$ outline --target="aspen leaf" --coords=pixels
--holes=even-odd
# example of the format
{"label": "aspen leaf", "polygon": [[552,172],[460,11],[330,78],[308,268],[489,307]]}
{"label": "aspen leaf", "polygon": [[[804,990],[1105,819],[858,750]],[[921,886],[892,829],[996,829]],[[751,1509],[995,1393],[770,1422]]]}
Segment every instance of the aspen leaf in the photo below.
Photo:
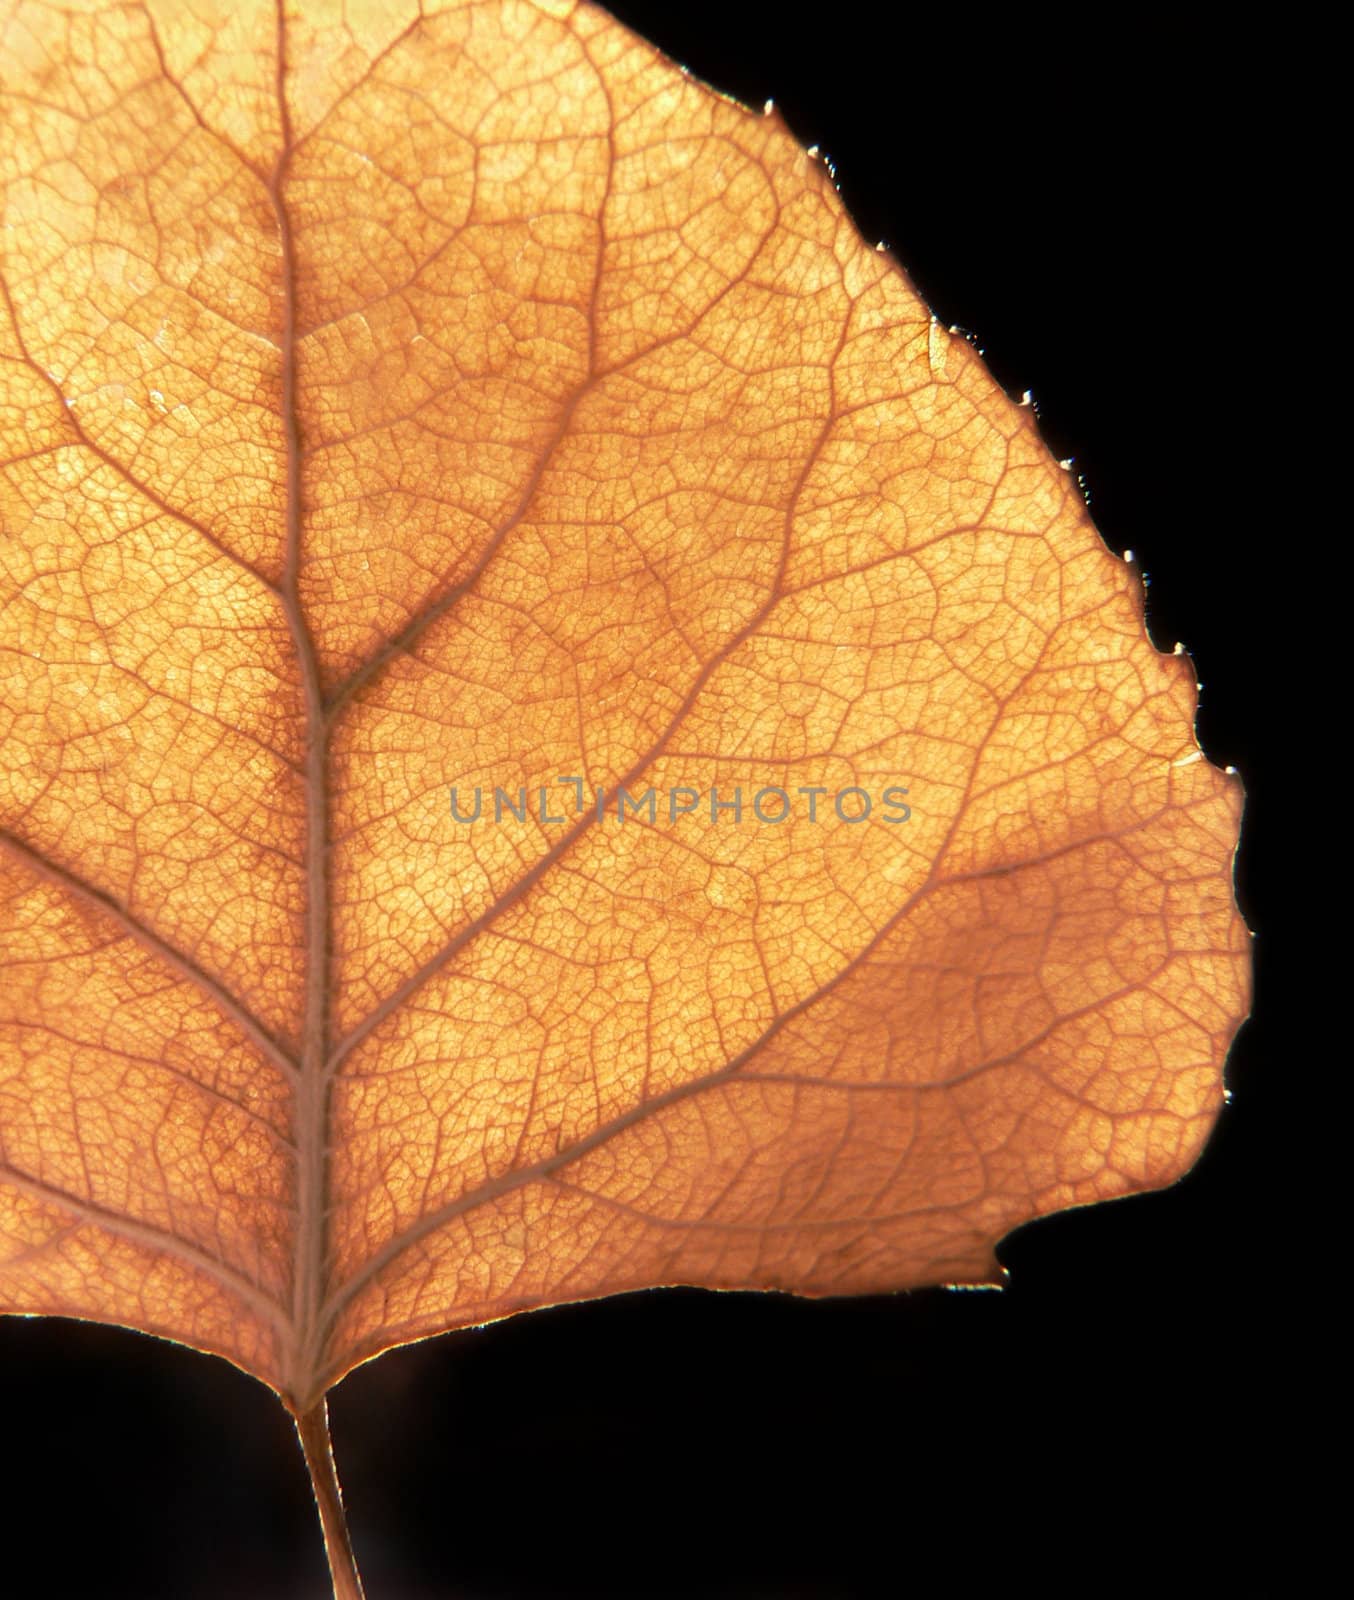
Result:
{"label": "aspen leaf", "polygon": [[83,8],[13,0],[1,12],[5,234],[0,322],[0,589],[0,1309],[122,1323],[223,1356],[273,1388],[299,1420],[333,1551],[343,1543],[323,1429],[323,1395],[357,1364],[403,1342],[550,1304],[668,1283],[833,1294],[997,1281],[996,1241],[1034,1216],[1172,1182],[1192,1165],[1221,1107],[1223,1060],[1248,999],[1249,954],[1230,885],[1241,789],[1200,754],[1190,661],[1151,646],[1136,571],[1105,549],[1073,478],[963,338],[936,323],[893,260],[860,240],[821,161],[770,110],[752,113],[693,81],[596,7],[559,3],[301,5],[246,0]]}

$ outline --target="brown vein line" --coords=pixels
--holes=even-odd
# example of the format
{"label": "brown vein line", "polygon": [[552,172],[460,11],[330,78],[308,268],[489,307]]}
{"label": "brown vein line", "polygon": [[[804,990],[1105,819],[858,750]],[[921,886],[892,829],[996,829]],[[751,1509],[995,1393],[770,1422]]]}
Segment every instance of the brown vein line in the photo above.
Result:
{"label": "brown vein line", "polygon": [[272,1124],[266,1116],[235,1099],[223,1091],[165,1060],[81,1037],[47,1023],[20,1021],[16,1024],[34,1032],[40,1032],[79,1051],[101,1051],[132,1067],[140,1067],[151,1073],[161,1073],[258,1125],[277,1147],[289,1156],[295,1153],[292,1141]]}
{"label": "brown vein line", "polygon": [[335,690],[325,707],[331,727],[352,699],[397,656],[410,653],[417,640],[474,588],[509,536],[520,525],[570,427],[576,409],[594,385],[591,374],[577,386],[564,407],[555,429],[540,451],[536,465],[515,506],[486,543],[479,558],[465,577],[409,619],[405,626],[387,640]]}
{"label": "brown vein line", "polygon": [[598,250],[586,315],[589,336],[587,370],[562,409],[555,427],[538,454],[538,460],[513,509],[488,541],[467,576],[422,609],[335,690],[325,708],[331,725],[350,701],[398,655],[410,653],[415,642],[469,592],[473,590],[507,539],[521,524],[570,429],[578,407],[596,386],[596,321],[606,246],[605,213],[613,185],[615,164],[614,113],[610,111],[607,130],[608,153],[605,182],[599,215]]}
{"label": "brown vein line", "polygon": [[[528,871],[379,1004],[336,1045],[330,1057],[329,1070],[334,1074],[354,1048],[475,938],[515,904],[595,825],[595,811],[591,808]],[[659,759],[711,677],[759,625],[779,597],[774,596],[727,644],[714,654],[694,680],[690,689],[670,720],[667,729],[609,789],[614,790],[618,785],[630,789],[649,766]]]}
{"label": "brown vein line", "polygon": [[528,1167],[510,1171],[477,1187],[415,1222],[364,1263],[326,1305],[326,1322],[331,1323],[363,1288],[401,1253],[459,1216],[516,1189],[550,1177],[649,1116],[733,1078],[747,1061],[762,1050],[785,1026],[830,993],[851,971],[864,962],[886,935],[937,885],[927,880],[853,958],[820,987],[777,1016],[753,1043],[720,1067],[632,1107],[565,1148]]}
{"label": "brown vein line", "polygon": [[31,354],[23,337],[14,303],[7,282],[0,275],[0,296],[5,304],[22,361],[50,388],[60,404],[62,416],[74,437],[74,442],[116,473],[127,485],[164,515],[195,533],[233,566],[251,576],[270,593],[278,594],[278,586],[241,556],[224,545],[209,528],[187,512],[176,508],[139,479],[131,469],[94,440],[86,431],[67,402],[61,386]]}
{"label": "brown vein line", "polygon": [[234,157],[241,166],[261,182],[266,182],[265,173],[239,147],[222,132],[209,124],[183,84],[174,76],[169,67],[155,20],[149,5],[143,1],[142,7],[152,48],[156,56],[161,77],[179,97],[199,128]]}
{"label": "brown vein line", "polygon": [[972,1204],[979,1195],[868,1216],[853,1216],[841,1218],[797,1218],[779,1222],[761,1223],[721,1222],[706,1218],[686,1219],[664,1218],[639,1207],[556,1177],[551,1180],[558,1190],[572,1193],[608,1209],[631,1217],[647,1226],[685,1231],[711,1231],[732,1234],[750,1234],[760,1236],[777,1233],[852,1230],[868,1233],[879,1227],[929,1216],[942,1216],[962,1211]]}
{"label": "brown vein line", "polygon": [[271,1327],[280,1331],[285,1324],[281,1306],[243,1273],[201,1247],[154,1224],[126,1217],[10,1167],[7,1163],[0,1163],[0,1181],[40,1202],[53,1204],[87,1222],[158,1254],[168,1254],[191,1269],[201,1271],[249,1305]]}
{"label": "brown vein line", "polygon": [[178,975],[190,983],[227,1015],[291,1083],[297,1077],[297,1063],[277,1038],[232,993],[188,956],[167,943],[112,897],[56,863],[8,831],[0,827],[0,844],[40,878],[62,889],[114,921],[139,946],[166,963]]}
{"label": "brown vein line", "polygon": [[286,90],[287,68],[285,0],[275,0],[277,52],[275,85],[281,138],[280,154],[267,186],[281,246],[283,290],[281,403],[286,451],[286,529],[282,601],[297,658],[305,696],[306,908],[304,1011],[295,1129],[298,1158],[297,1220],[289,1376],[297,1393],[309,1393],[316,1362],[312,1339],[322,1298],[326,1258],[326,1213],[328,1088],[326,1074],[330,920],[328,853],[327,740],[317,652],[300,604],[300,573],[303,556],[302,441],[297,396],[297,261],[295,239],[283,192],[293,152],[291,122]]}
{"label": "brown vein line", "polygon": [[[323,1315],[327,1328],[362,1288],[402,1252],[459,1215],[569,1165],[650,1115],[732,1078],[790,1022],[824,998],[858,968],[923,899],[951,882],[938,871],[967,812],[967,799],[957,809],[936,851],[929,876],[853,957],[821,985],[774,1019],[757,1039],[723,1066],[637,1105],[555,1154],[529,1167],[502,1174],[411,1225],[368,1260],[326,1304]],[[1000,699],[975,747],[973,771],[1004,713],[1009,696]],[[1010,695],[1014,696],[1043,661],[1047,644]],[[560,843],[566,849],[591,820],[591,814]],[[504,907],[501,901],[479,920],[483,923]],[[543,860],[532,872],[538,876],[552,862]],[[797,494],[786,516],[791,518]],[[340,1049],[353,1047],[346,1040]]]}
{"label": "brown vein line", "polygon": [[[1124,827],[1115,829],[1102,829],[1011,863],[999,863],[946,874],[943,882],[948,885],[992,881],[1057,861],[1076,852],[1099,844],[1112,843],[1129,853],[1124,842],[1128,836],[1152,825],[1178,808],[1177,803],[1169,801]],[[980,799],[987,791],[978,791]]]}
{"label": "brown vein line", "polygon": [[[734,1235],[745,1234],[761,1237],[768,1234],[792,1232],[825,1232],[844,1229],[868,1231],[877,1219],[855,1216],[840,1218],[795,1218],[783,1221],[742,1223],[726,1222],[711,1218],[666,1218],[636,1205],[557,1177],[550,1180],[558,1190],[577,1195],[589,1202],[637,1220],[646,1227],[672,1229],[679,1231],[709,1231]],[[882,1215],[878,1220],[884,1222],[908,1218],[909,1212]]]}
{"label": "brown vein line", "polygon": [[[661,735],[611,787],[631,788],[651,764],[661,758],[712,676],[758,629],[782,599],[782,586],[788,562],[791,532],[802,492],[835,425],[835,364],[846,338],[847,323],[828,367],[830,392],[827,413],[792,488],[783,521],[780,559],[765,602],[701,669]],[[589,810],[529,871],[371,1011],[334,1047],[327,1069],[335,1075],[344,1059],[360,1042],[453,958],[460,950],[520,900],[596,823],[595,811]]]}
{"label": "brown vein line", "polygon": [[[1054,1037],[1060,1031],[1137,992],[1149,989],[1177,959],[1172,951],[1150,971],[1100,995],[1081,1006],[1056,1014],[1047,1024],[999,1055],[990,1055],[945,1077],[910,1080],[851,1080],[801,1077],[790,1073],[751,1073],[741,1076],[740,1083],[794,1085],[808,1092],[831,1091],[866,1093],[894,1091],[916,1095],[943,1093],[1015,1064]],[[932,886],[932,891],[951,886],[953,880],[943,879]],[[1056,1090],[1067,1099],[1080,1099],[1071,1091]]]}
{"label": "brown vein line", "polygon": [[[497,550],[524,518],[534,494],[552,464],[553,458],[567,437],[572,419],[584,397],[606,380],[649,358],[658,350],[690,336],[747,274],[731,277],[688,326],[640,348],[607,369],[596,365],[596,329],[606,238],[602,228],[597,265],[590,291],[587,314],[589,342],[588,372],[565,403],[559,422],[546,442],[530,482],[518,504],[491,537],[488,550],[465,579],[421,609],[408,623],[335,689],[326,707],[333,722],[355,695],[398,655],[410,654],[419,637],[476,586]],[[613,183],[616,160],[614,107],[604,77],[584,45],[584,51],[597,74],[600,88],[611,109],[606,132],[609,154],[601,214],[604,221]],[[774,219],[748,262],[748,273],[773,236],[781,218],[778,205]]]}
{"label": "brown vein line", "polygon": [[423,0],[418,0],[418,15],[384,46],[368,63],[360,78],[337,96],[310,128],[289,144],[293,155],[321,133],[325,126],[354,95],[372,81],[381,65],[427,22]]}
{"label": "brown vein line", "polygon": [[[325,1309],[326,1323],[331,1323],[359,1292],[402,1252],[463,1214],[536,1181],[553,1180],[554,1175],[641,1121],[691,1097],[739,1077],[742,1067],[760,1052],[792,1021],[830,995],[855,970],[862,965],[925,897],[952,885],[949,878],[934,877],[923,884],[847,963],[820,986],[775,1018],[757,1039],[722,1066],[629,1109],[552,1156],[488,1181],[418,1221],[392,1240],[349,1279]],[[893,1083],[878,1086],[915,1094],[941,1092],[1014,1062],[1037,1047],[1060,1028],[1152,982],[1160,969],[1053,1021],[1006,1054],[990,1058],[944,1080]],[[756,1073],[740,1080],[751,1083],[789,1081],[809,1091],[842,1086],[831,1081]]]}

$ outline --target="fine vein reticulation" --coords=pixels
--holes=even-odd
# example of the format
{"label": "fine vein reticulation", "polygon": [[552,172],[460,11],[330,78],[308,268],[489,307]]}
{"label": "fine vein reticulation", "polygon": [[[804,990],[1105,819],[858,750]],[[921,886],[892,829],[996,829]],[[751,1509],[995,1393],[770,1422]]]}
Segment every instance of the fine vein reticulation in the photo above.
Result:
{"label": "fine vein reticulation", "polygon": [[[395,1343],[535,1306],[670,1282],[830,1293],[995,1279],[995,1241],[1039,1213],[1172,1181],[1192,1163],[1220,1107],[1225,1051],[1247,1004],[1248,950],[1230,888],[1240,789],[1199,755],[1189,661],[1150,646],[1136,575],[1102,546],[1074,485],[964,341],[937,327],[894,263],[859,240],[823,168],[784,128],[697,85],[595,7],[552,0],[355,7],[265,0],[66,9],[18,0],[3,10],[5,252],[0,310],[0,687],[0,1309],[76,1314],[151,1330],[224,1355],[274,1387],[321,1439],[318,1400],[350,1367]],[[544,821],[577,790],[701,797],[681,815],[578,806]],[[454,819],[451,789],[532,797],[529,813]],[[765,789],[822,802],[766,822],[751,803]],[[905,787],[912,814],[900,825],[877,805],[885,787]]]}

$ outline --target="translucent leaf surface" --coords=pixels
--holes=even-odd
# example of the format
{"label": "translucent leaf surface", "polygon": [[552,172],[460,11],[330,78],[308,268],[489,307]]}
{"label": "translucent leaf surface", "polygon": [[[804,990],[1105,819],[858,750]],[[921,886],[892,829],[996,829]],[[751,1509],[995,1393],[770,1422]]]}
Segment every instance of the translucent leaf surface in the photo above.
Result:
{"label": "translucent leaf surface", "polygon": [[1221,1105],[1221,1061],[1246,1003],[1247,953],[1230,886],[1240,787],[1199,756],[1190,665],[1150,646],[1136,573],[1104,549],[1071,479],[965,341],[936,326],[894,263],[859,240],[823,167],[783,129],[695,84],[596,9],[563,5],[98,7],[88,13],[18,2],[3,10],[5,251],[0,331],[4,653],[0,658],[0,1306],[128,1323],[227,1356],[305,1412],[354,1363],[408,1339],[539,1305],[667,1282],[835,1293],[995,1278],[994,1241],[1037,1214],[1171,1181],[1192,1163]]}

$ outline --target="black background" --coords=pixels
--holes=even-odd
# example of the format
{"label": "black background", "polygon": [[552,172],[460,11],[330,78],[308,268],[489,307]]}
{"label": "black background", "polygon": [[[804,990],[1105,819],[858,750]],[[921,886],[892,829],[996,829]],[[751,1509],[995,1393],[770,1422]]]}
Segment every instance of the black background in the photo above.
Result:
{"label": "black background", "polygon": [[[611,9],[701,76],[754,106],[772,96],[802,141],[822,145],[865,237],[886,241],[942,320],[971,330],[1007,391],[1032,390],[1050,448],[1076,460],[1106,543],[1135,550],[1149,580],[1149,625],[1160,648],[1184,641],[1203,684],[1198,733],[1211,760],[1240,767],[1250,795],[1237,889],[1256,939],[1258,1003],[1228,1065],[1234,1100],[1197,1169],[1173,1190],[1044,1220],[1006,1241],[1007,1290],[823,1302],[669,1291],[543,1313],[394,1352],[350,1377],[331,1398],[335,1442],[370,1600],[556,1594],[836,1596],[1029,1585],[1089,1593],[1182,1592],[1242,1574],[1245,1593],[1289,1591],[1303,1540],[1286,1493],[1293,1388],[1315,1309],[1274,1284],[1287,1256],[1296,1062],[1271,1047],[1283,949],[1275,935],[1267,742],[1276,737],[1264,572],[1267,399],[1282,380],[1284,334],[1272,287],[1287,245],[1282,148],[1261,36],[1095,8],[1095,27],[839,2],[805,25],[783,4],[618,4]],[[126,1332],[64,1322],[0,1319],[0,1391],[9,1437],[4,1549],[17,1557],[56,1504],[65,1535],[41,1540],[47,1594],[318,1600],[327,1593],[319,1534],[290,1425],[271,1394],[224,1363]]]}

